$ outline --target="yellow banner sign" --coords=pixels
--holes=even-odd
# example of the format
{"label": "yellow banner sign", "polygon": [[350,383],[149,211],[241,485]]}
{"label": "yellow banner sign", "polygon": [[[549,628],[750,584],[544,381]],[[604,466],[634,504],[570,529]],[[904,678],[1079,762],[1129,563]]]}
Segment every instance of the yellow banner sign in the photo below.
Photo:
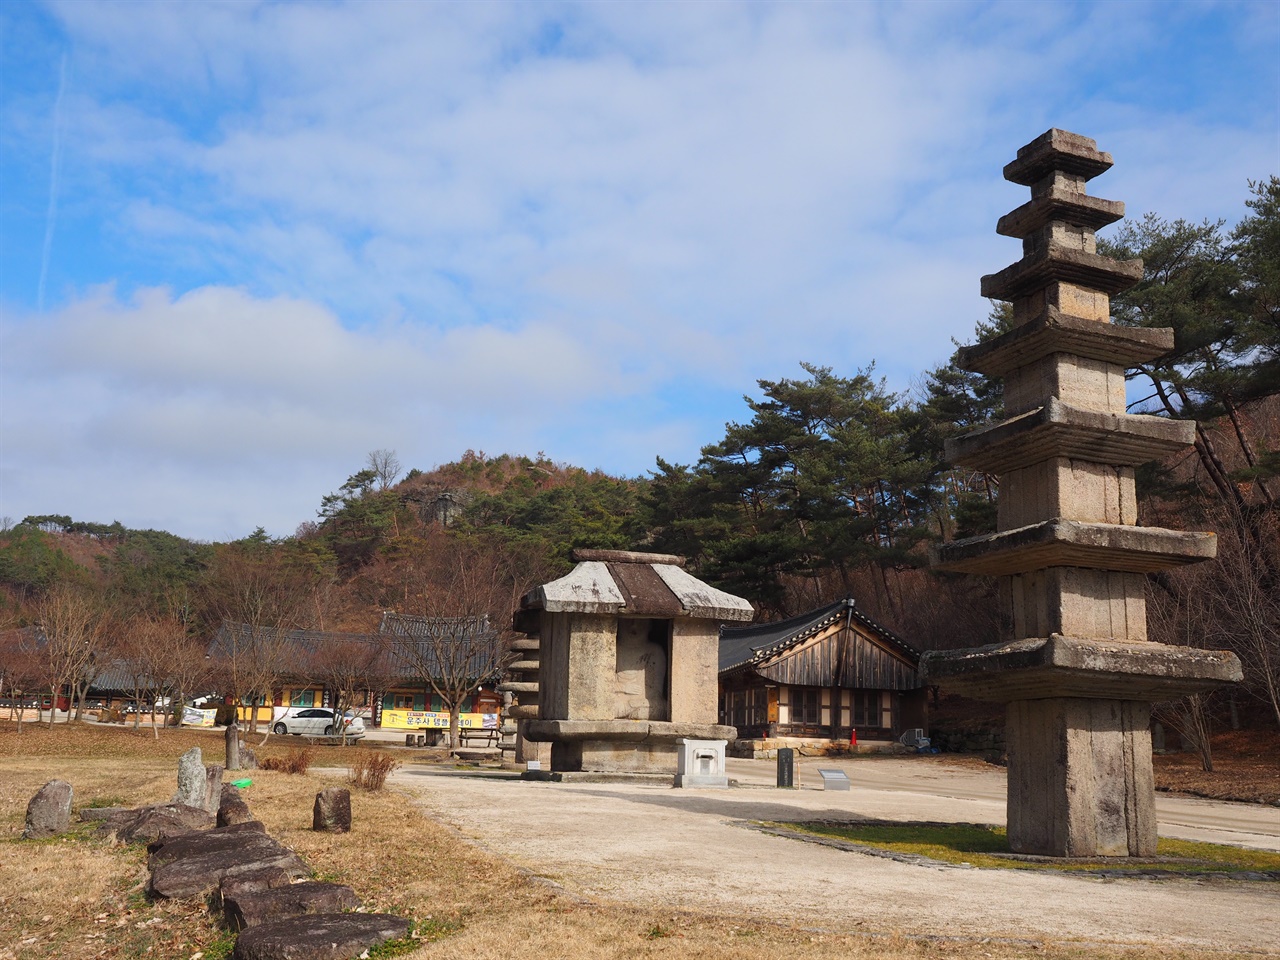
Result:
{"label": "yellow banner sign", "polygon": [[[398,710],[383,710],[381,716],[381,728],[400,729],[447,729],[449,725],[449,714],[445,712],[433,712]],[[496,729],[499,725],[499,714],[462,713],[459,717],[459,725],[461,729]]]}
{"label": "yellow banner sign", "polygon": [[214,727],[217,710],[199,709],[188,706],[183,709],[183,725],[190,727]]}

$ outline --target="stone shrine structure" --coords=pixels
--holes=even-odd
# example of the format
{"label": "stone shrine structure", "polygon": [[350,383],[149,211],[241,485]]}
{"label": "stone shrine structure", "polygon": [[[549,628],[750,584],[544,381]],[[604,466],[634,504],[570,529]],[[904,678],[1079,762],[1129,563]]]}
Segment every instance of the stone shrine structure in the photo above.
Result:
{"label": "stone shrine structure", "polygon": [[1002,598],[1012,634],[1007,642],[969,650],[927,653],[921,668],[928,682],[981,699],[1005,702],[1008,757],[1008,838],[1014,852],[1054,856],[1150,856],[1155,853],[1156,828],[1149,720],[1151,704],[1241,679],[1234,654],[1155,644],[1146,639],[1145,574],[1215,557],[1215,535],[1138,527],[1134,467],[1193,444],[1195,423],[1126,413],[1125,368],[1168,352],[1174,346],[1172,330],[1116,327],[1110,323],[1110,296],[1136,284],[1143,276],[1141,261],[1119,262],[1096,254],[1095,230],[1123,218],[1123,204],[1086,195],[1084,185],[1113,164],[1091,139],[1054,128],[1025,146],[1004,169],[1005,179],[1031,188],[1032,200],[1000,219],[996,232],[1023,240],[1023,259],[981,282],[982,296],[1011,302],[1016,327],[1005,335],[960,352],[963,368],[1004,379],[1005,420],[946,443],[950,462],[1001,475],[997,533],[943,544],[934,553],[939,569],[1002,576]]}
{"label": "stone shrine structure", "polygon": [[717,590],[685,572],[683,557],[605,550],[575,550],[576,567],[565,577],[534,589],[523,600],[515,618],[516,629],[538,639],[537,718],[520,721],[523,740],[550,744],[550,776],[629,774],[676,774],[679,739],[733,741],[737,731],[717,723],[718,630],[721,622],[750,620],[754,612],[746,600]]}

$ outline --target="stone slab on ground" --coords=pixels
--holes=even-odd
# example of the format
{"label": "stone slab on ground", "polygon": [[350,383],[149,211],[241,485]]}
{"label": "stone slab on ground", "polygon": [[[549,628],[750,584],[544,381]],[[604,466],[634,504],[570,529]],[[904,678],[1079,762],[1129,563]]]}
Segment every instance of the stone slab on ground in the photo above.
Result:
{"label": "stone slab on ground", "polygon": [[45,784],[30,800],[27,808],[23,834],[23,839],[42,839],[58,835],[69,830],[73,790],[72,785],[65,781],[55,779]]}
{"label": "stone slab on ground", "polygon": [[211,829],[174,838],[164,838],[148,844],[148,867],[152,869],[162,864],[200,853],[229,848],[242,844],[245,833],[265,836],[265,826],[259,821],[248,821],[243,823]]}
{"label": "stone slab on ground", "polygon": [[410,923],[402,918],[385,914],[342,913],[311,915],[278,921],[249,929],[239,935],[232,960],[348,960],[385,941],[405,937],[410,929]]}
{"label": "stone slab on ground", "polygon": [[153,895],[173,899],[184,899],[198,897],[219,888],[224,879],[252,873],[270,867],[279,867],[292,877],[310,876],[310,870],[297,855],[277,841],[263,834],[244,832],[239,845],[221,846],[158,865],[153,868],[148,888]]}
{"label": "stone slab on ground", "polygon": [[81,822],[91,822],[102,821],[131,809],[131,808],[114,806],[110,807],[85,807],[80,809],[77,814],[78,818]]}
{"label": "stone slab on ground", "polygon": [[230,928],[237,931],[260,926],[271,922],[304,915],[338,913],[356,909],[361,902],[350,886],[324,882],[305,881],[252,892],[237,892],[235,896],[228,896],[224,890],[223,899],[226,921]]}
{"label": "stone slab on ground", "polygon": [[169,803],[121,811],[106,818],[98,829],[100,835],[113,836],[116,841],[125,843],[138,842],[150,843],[157,840],[170,839],[208,829],[214,825],[214,819],[200,807]]}
{"label": "stone slab on ground", "polygon": [[291,879],[287,871],[279,867],[268,867],[230,877],[224,877],[217,890],[212,906],[216,910],[228,900],[244,898],[290,884]]}

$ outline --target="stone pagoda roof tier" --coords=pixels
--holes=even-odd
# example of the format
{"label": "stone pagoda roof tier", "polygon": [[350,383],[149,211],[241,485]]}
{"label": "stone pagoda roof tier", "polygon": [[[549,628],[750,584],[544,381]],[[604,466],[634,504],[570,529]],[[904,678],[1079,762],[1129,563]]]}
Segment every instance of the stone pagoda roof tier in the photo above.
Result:
{"label": "stone pagoda roof tier", "polygon": [[982,276],[980,287],[981,295],[990,299],[1013,301],[1036,292],[1055,282],[1064,282],[1113,295],[1128,289],[1143,279],[1143,265],[1141,260],[1120,261],[1081,250],[1052,243],[995,274]]}
{"label": "stone pagoda roof tier", "polygon": [[1136,466],[1181,450],[1194,441],[1195,423],[1145,415],[1117,414],[1076,408],[1051,397],[1046,404],[1023,414],[946,441],[946,457],[951,464],[974,467],[988,473],[1003,473],[1056,457],[1121,466]]}
{"label": "stone pagoda roof tier", "polygon": [[946,688],[977,699],[1001,702],[1049,697],[1070,697],[1160,701],[1218,687],[1223,683],[1241,680],[1240,662],[1229,652],[1137,642],[1068,637],[1056,634],[1046,638],[1030,638],[971,649],[930,653],[922,669],[924,683],[944,684]]}
{"label": "stone pagoda roof tier", "polygon": [[1067,353],[1080,357],[1127,367],[1158,358],[1174,348],[1174,336],[1171,328],[1142,328],[1120,327],[1106,322],[1063,314],[1057,307],[1048,306],[1042,313],[1012,330],[987,342],[962,348],[958,351],[958,363],[964,369],[994,377],[1003,376],[1055,353]]}
{"label": "stone pagoda roof tier", "polygon": [[1096,230],[1123,219],[1125,208],[1123,202],[1107,200],[1072,191],[1056,183],[1048,193],[1033,199],[1000,218],[996,230],[999,235],[1021,239],[1026,238],[1052,221],[1061,221],[1077,226]]}
{"label": "stone pagoda roof tier", "polygon": [[1026,186],[1033,186],[1051,173],[1059,171],[1088,180],[1108,170],[1113,164],[1111,154],[1097,150],[1096,140],[1060,129],[1052,128],[1018,150],[1016,158],[1003,168],[1003,176],[1008,181]]}
{"label": "stone pagoda roof tier", "polygon": [[935,567],[943,570],[996,576],[1020,574],[1050,567],[1080,567],[1121,572],[1148,573],[1214,558],[1216,551],[1216,536],[1211,533],[1188,532],[1113,524],[1089,523],[1058,518],[993,534],[959,540],[934,546],[932,552]]}

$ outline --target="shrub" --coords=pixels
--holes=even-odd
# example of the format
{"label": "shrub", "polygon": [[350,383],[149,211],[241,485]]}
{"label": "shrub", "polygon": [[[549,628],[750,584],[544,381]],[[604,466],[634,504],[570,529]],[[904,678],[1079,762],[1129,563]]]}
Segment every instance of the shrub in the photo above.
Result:
{"label": "shrub", "polygon": [[102,723],[117,723],[124,722],[125,719],[120,710],[113,708],[108,708],[98,711],[98,721]]}
{"label": "shrub", "polygon": [[305,748],[292,748],[282,757],[267,757],[258,761],[260,769],[275,771],[293,774],[305,774],[313,758],[313,751]]}
{"label": "shrub", "polygon": [[389,774],[400,766],[400,762],[387,753],[372,752],[355,760],[352,765],[350,782],[356,786],[369,791],[378,791],[382,789]]}

